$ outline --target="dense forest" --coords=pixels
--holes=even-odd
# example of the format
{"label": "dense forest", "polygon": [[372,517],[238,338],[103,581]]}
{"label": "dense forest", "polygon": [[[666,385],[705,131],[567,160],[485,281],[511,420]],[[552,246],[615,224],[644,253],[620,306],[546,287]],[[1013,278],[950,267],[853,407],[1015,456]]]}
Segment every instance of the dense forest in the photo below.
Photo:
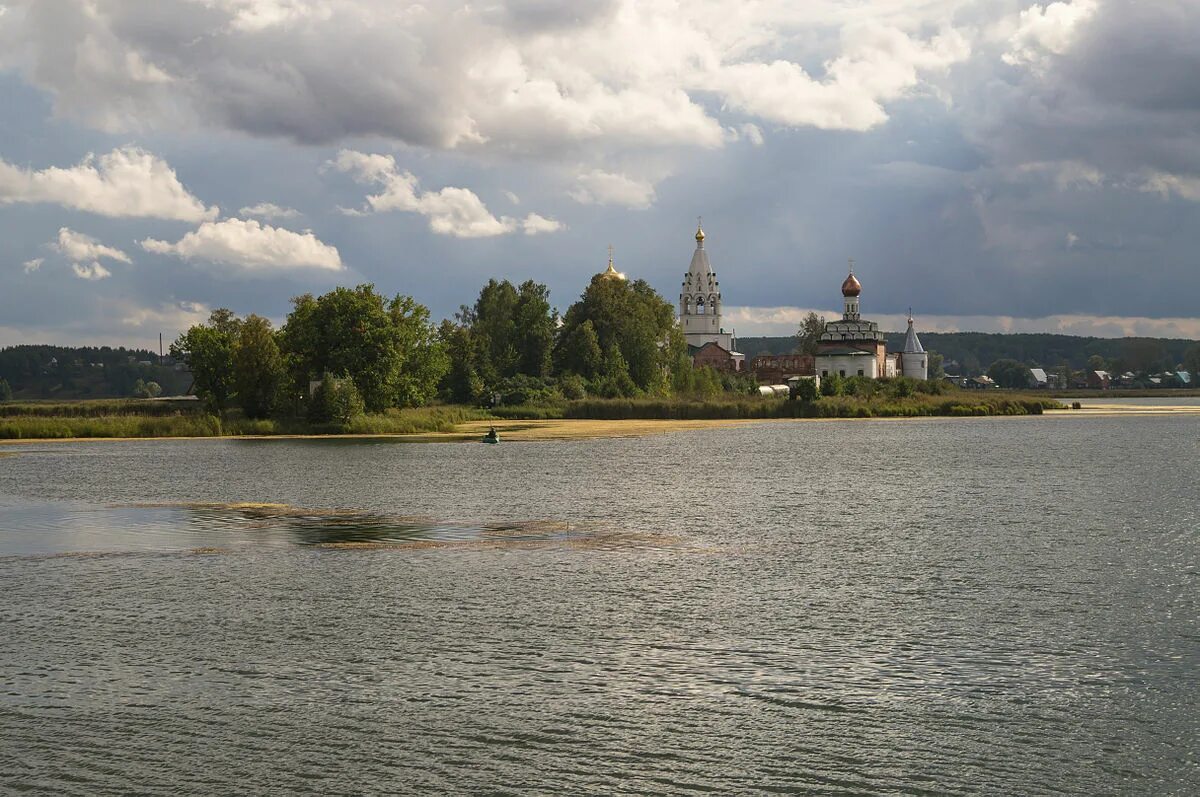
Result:
{"label": "dense forest", "polygon": [[[551,307],[545,285],[489,281],[473,306],[464,306],[455,319],[433,327],[424,308],[403,296],[392,307],[367,287],[297,300],[290,335],[272,330],[256,317],[244,332],[240,320],[224,316],[204,327],[219,330],[221,357],[231,357],[233,334],[270,336],[291,349],[289,393],[307,393],[307,381],[320,381],[327,369],[337,375],[353,370],[353,362],[379,361],[381,350],[389,353],[392,372],[356,378],[370,407],[418,405],[435,398],[478,404],[497,394],[506,402],[523,402],[544,392],[574,398],[587,394],[612,397],[640,394],[711,392],[732,386],[713,375],[682,366],[682,343],[673,334],[673,310],[646,285],[597,280],[560,320]],[[0,399],[74,399],[167,396],[206,391],[182,362],[192,340],[175,347],[179,360],[142,349],[24,345],[0,349]],[[942,356],[945,372],[963,376],[981,375],[1000,360],[1048,369],[1102,367],[1114,371],[1152,372],[1180,366],[1196,371],[1196,342],[1184,339],[1078,337],[1058,334],[930,333],[920,335],[926,350]],[[301,328],[343,329],[359,341],[363,314],[374,317],[390,345],[351,353],[345,341],[323,341]],[[751,361],[755,355],[792,353],[802,344],[799,337],[739,337],[737,347]],[[889,351],[902,348],[904,333],[892,332],[886,337]],[[228,388],[217,387],[218,404],[237,391],[230,374]],[[423,352],[408,364],[394,351]],[[263,363],[246,362],[245,371],[262,373]],[[271,386],[262,406],[277,399]],[[314,328],[308,317],[324,319]]]}
{"label": "dense forest", "polygon": [[[1119,372],[1127,370],[1136,372],[1166,370],[1184,363],[1188,352],[1197,342],[1184,339],[1081,337],[1057,334],[1026,333],[1014,334],[960,332],[956,333],[921,333],[920,338],[925,349],[942,355],[946,372],[970,377],[986,372],[991,364],[1001,360],[1015,360],[1029,366],[1052,369],[1066,364],[1079,371],[1097,362],[1091,358],[1099,357],[1107,368]],[[793,352],[800,345],[797,336],[783,337],[738,337],[738,350],[746,355],[748,361],[758,354],[781,354]],[[890,352],[903,349],[904,332],[887,333],[887,345]]]}
{"label": "dense forest", "polygon": [[158,354],[148,350],[102,347],[69,347],[42,345],[21,345],[0,349],[0,393],[10,393],[13,399],[85,399],[184,394],[191,384],[191,375],[168,358],[160,365]]}

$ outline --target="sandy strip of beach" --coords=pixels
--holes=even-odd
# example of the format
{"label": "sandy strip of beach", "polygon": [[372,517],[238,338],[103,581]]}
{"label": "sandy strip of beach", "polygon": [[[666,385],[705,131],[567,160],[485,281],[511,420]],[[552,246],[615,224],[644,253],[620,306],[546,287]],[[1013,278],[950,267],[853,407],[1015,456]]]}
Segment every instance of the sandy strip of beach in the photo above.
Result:
{"label": "sandy strip of beach", "polygon": [[[773,423],[821,422],[838,420],[875,421],[898,421],[913,420],[908,417],[888,418],[834,419],[821,418],[801,419],[697,419],[693,420],[625,419],[608,420],[572,419],[472,421],[460,424],[452,431],[404,434],[288,435],[257,435],[209,437],[22,438],[0,440],[0,446],[37,443],[175,440],[279,440],[312,439],[316,440],[361,439],[395,440],[409,442],[449,442],[478,440],[494,425],[503,441],[535,441],[638,437],[673,432]],[[1141,417],[1183,415],[1200,415],[1200,405],[1139,405],[1090,403],[1081,409],[1051,411],[1042,416],[984,416],[989,418],[1086,417]],[[926,420],[955,420],[945,416],[916,416]]]}

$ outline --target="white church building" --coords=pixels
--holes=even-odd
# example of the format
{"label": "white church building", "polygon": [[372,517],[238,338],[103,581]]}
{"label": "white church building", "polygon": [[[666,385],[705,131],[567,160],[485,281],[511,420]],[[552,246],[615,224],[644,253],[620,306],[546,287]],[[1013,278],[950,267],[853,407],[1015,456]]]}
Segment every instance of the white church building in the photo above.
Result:
{"label": "white church building", "polygon": [[721,312],[722,300],[719,282],[704,247],[705,233],[699,224],[695,235],[696,247],[681,286],[679,301],[679,323],[695,363],[727,367],[733,370],[741,370],[744,356],[734,350],[733,334],[723,329]]}
{"label": "white church building", "polygon": [[908,319],[908,327],[903,352],[888,354],[886,344],[886,337],[876,322],[861,318],[859,302],[863,286],[854,273],[852,260],[849,272],[841,287],[844,303],[844,310],[842,319],[827,322],[818,342],[814,363],[815,375],[824,378],[834,375],[845,377],[856,376],[875,379],[904,376],[922,380],[927,380],[928,359],[915,330],[911,310]]}

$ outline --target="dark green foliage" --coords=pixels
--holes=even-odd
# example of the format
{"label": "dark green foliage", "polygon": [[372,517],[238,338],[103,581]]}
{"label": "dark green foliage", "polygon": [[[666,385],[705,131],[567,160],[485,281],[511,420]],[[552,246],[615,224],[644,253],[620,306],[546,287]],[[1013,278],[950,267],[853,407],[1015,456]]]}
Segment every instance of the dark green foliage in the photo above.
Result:
{"label": "dark green foliage", "polygon": [[864,398],[871,398],[881,390],[881,383],[875,380],[859,376],[854,376],[843,379],[841,394]]}
{"label": "dark green foliage", "polygon": [[194,392],[211,412],[218,414],[226,408],[234,391],[233,349],[241,324],[230,310],[221,308],[213,311],[207,323],[192,326],[171,345],[172,356],[188,364],[194,379]]}
{"label": "dark green foliage", "polygon": [[944,397],[916,394],[906,399],[892,399],[879,396],[873,399],[862,399],[850,396],[827,397],[817,401],[790,401],[785,399],[746,397],[699,401],[672,399],[629,399],[607,400],[591,399],[567,404],[563,414],[569,418],[616,419],[637,418],[650,419],[862,418],[973,415],[1018,415],[1041,414],[1046,410],[1063,408],[1058,402],[1048,399],[1008,394],[977,395],[955,390],[955,395]]}
{"label": "dark green foliage", "polygon": [[[660,393],[668,389],[666,374],[686,353],[686,344],[675,322],[674,306],[662,299],[644,280],[630,282],[596,275],[578,301],[570,307],[564,317],[556,359],[560,370],[578,373],[586,377],[586,363],[581,360],[594,354],[589,344],[590,335],[577,331],[590,323],[603,358],[594,382],[597,392],[630,395],[637,391]],[[620,356],[619,361],[612,354],[614,346]],[[622,370],[629,377],[628,383],[622,376]],[[619,367],[618,361],[624,362],[624,368]]]}
{"label": "dark green foliage", "polygon": [[560,390],[565,398],[569,400],[576,400],[585,398],[587,394],[587,386],[582,377],[577,374],[569,373],[560,377],[558,381]]}
{"label": "dark green foliage", "polygon": [[568,330],[564,331],[560,337],[560,344],[556,352],[558,369],[562,372],[578,374],[585,379],[592,379],[598,375],[605,359],[594,326],[590,320],[586,320]]}
{"label": "dark green foliage", "polygon": [[158,382],[169,395],[183,395],[192,383],[192,375],[185,370],[176,370],[174,360],[161,365],[158,352],[106,347],[70,347],[35,345],[22,345],[0,349],[0,378],[10,385],[15,398],[69,400],[129,397],[138,379]]}
{"label": "dark green foliage", "polygon": [[824,332],[826,319],[813,312],[809,312],[803,321],[796,337],[797,343],[794,350],[796,353],[812,355],[816,354],[820,337]]}
{"label": "dark green foliage", "polygon": [[284,380],[283,360],[271,324],[268,319],[252,314],[245,318],[240,327],[233,351],[234,381],[238,403],[249,418],[266,418],[279,404],[279,392]]}
{"label": "dark green foliage", "polygon": [[439,328],[438,337],[446,352],[449,364],[448,369],[442,380],[441,387],[446,400],[458,403],[477,405],[484,402],[485,385],[476,368],[477,354],[474,335],[469,327],[444,320]]}
{"label": "dark green foliage", "polygon": [[442,345],[429,322],[428,310],[408,297],[399,295],[388,301],[369,284],[352,289],[338,288],[318,298],[308,294],[293,299],[294,308],[280,332],[279,342],[293,391],[304,391],[310,381],[327,372],[345,374],[353,381],[369,412],[379,412],[392,406],[416,406],[430,401],[436,393],[437,385],[449,367]]}
{"label": "dark green foliage", "polygon": [[517,359],[516,373],[534,377],[550,377],[552,366],[552,354],[555,332],[555,318],[549,303],[549,289],[544,285],[528,280],[520,285],[514,313],[514,336]]}
{"label": "dark green foliage", "polygon": [[[937,352],[953,364],[950,371],[956,375],[967,376],[980,375],[989,363],[1002,359],[1014,359],[1035,367],[1056,368],[1066,363],[1075,370],[1083,370],[1092,355],[1100,355],[1117,373],[1129,370],[1136,372],[1149,367],[1156,361],[1166,365],[1182,363],[1185,353],[1197,342],[1187,339],[1119,338],[1084,337],[1056,334],[1029,333],[1011,334],[967,332],[949,333],[919,333],[923,344],[930,353],[929,376],[936,376],[932,352]],[[749,360],[759,354],[788,354],[798,347],[798,337],[784,337],[738,337],[739,348]],[[905,333],[898,331],[886,334],[888,351],[902,351]]]}
{"label": "dark green foliage", "polygon": [[832,374],[822,378],[820,389],[822,395],[827,397],[838,396],[843,393],[844,385],[844,379],[838,374]]}
{"label": "dark green foliage", "polygon": [[815,379],[802,378],[796,382],[792,397],[799,401],[806,402],[811,402],[817,400],[820,396],[820,390]]}
{"label": "dark green foliage", "polygon": [[1025,389],[1032,385],[1032,376],[1029,367],[1018,361],[1009,359],[995,361],[989,366],[987,375],[996,382],[998,386],[1005,388]]}
{"label": "dark green foliage", "polygon": [[0,402],[5,402],[13,400],[13,392],[11,387],[7,381],[1,378],[0,379]]}
{"label": "dark green foliage", "polygon": [[516,288],[507,280],[499,282],[493,279],[485,285],[473,307],[463,307],[457,315],[457,322],[443,321],[438,337],[446,347],[449,358],[449,369],[441,384],[442,393],[452,400],[475,403],[485,402],[503,381],[520,375],[543,380],[551,375],[552,367],[551,355],[555,333],[555,318],[549,303],[549,292],[547,286],[528,280]]}
{"label": "dark green foliage", "polygon": [[311,424],[328,425],[340,430],[346,430],[355,419],[364,414],[364,401],[354,381],[347,376],[336,377],[326,372],[309,403],[307,418]]}
{"label": "dark green foliage", "polygon": [[945,377],[944,364],[944,358],[942,354],[932,351],[927,351],[927,376],[929,380],[939,380]]}
{"label": "dark green foliage", "polygon": [[1193,387],[1200,384],[1200,343],[1190,347],[1185,353],[1182,362],[1184,369],[1190,373]]}
{"label": "dark green foliage", "polygon": [[494,392],[500,396],[500,405],[521,405],[540,406],[560,404],[565,400],[565,396],[554,379],[517,375],[500,381],[494,388]]}

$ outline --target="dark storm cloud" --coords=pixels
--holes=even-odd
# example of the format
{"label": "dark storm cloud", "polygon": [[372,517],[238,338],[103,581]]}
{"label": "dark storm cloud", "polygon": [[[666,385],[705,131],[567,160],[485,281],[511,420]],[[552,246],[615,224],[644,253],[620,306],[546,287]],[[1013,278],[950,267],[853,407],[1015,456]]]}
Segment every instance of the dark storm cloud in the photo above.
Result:
{"label": "dark storm cloud", "polygon": [[[336,247],[347,269],[337,282],[375,281],[383,291],[412,294],[444,317],[491,276],[545,280],[564,309],[616,245],[618,265],[673,298],[690,256],[694,218],[702,214],[728,306],[836,309],[847,256],[858,259],[867,313],[895,319],[906,310],[987,327],[987,318],[1071,316],[1055,328],[1111,330],[1164,329],[1108,316],[1193,317],[1200,283],[1192,255],[1200,246],[1200,71],[1200,6],[1190,3],[930,0],[922,4],[749,4],[723,0],[686,10],[667,2],[511,0],[485,4],[220,0],[117,0],[91,5],[75,0],[0,0],[10,11],[0,19],[1,158],[28,171],[77,165],[85,154],[135,145],[164,160],[197,200],[224,213],[269,202],[301,214],[272,222]],[[181,241],[193,228],[177,223],[104,219],[50,205],[0,208],[0,313],[10,326],[139,335],[219,305],[281,317],[291,295],[330,288],[329,275],[289,273],[267,280],[146,252],[137,240]],[[113,264],[111,278],[87,283],[43,249],[64,225],[131,254],[133,264]],[[385,188],[327,167],[343,148],[394,159],[391,212],[346,216],[337,207],[361,209]],[[464,204],[486,208],[497,236],[467,239],[431,233],[429,220]],[[532,213],[553,216],[564,228],[532,238],[506,222]],[[21,265],[40,256],[47,261],[28,275]]]}

